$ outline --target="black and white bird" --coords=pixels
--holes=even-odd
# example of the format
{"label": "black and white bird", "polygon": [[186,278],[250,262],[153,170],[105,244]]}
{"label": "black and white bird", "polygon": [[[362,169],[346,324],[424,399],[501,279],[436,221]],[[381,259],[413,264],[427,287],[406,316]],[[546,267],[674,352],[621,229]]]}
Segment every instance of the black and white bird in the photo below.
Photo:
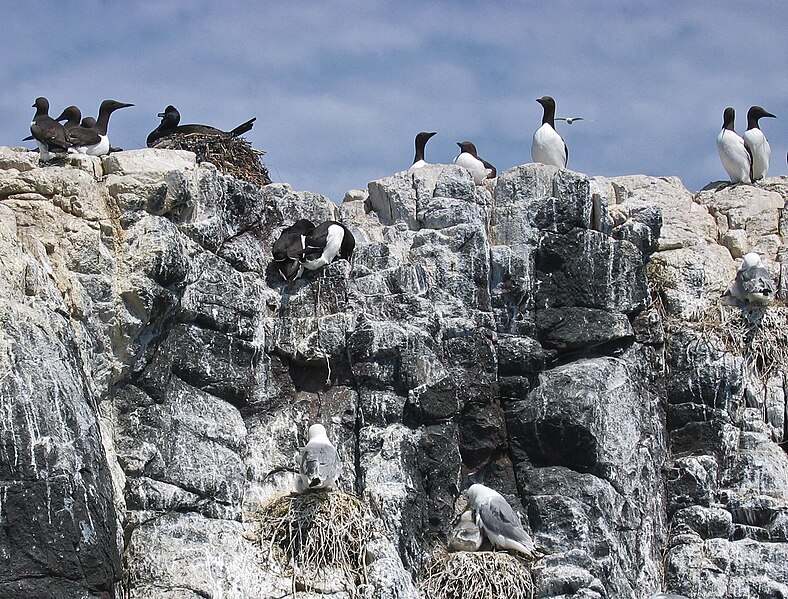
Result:
{"label": "black and white bird", "polygon": [[299,475],[296,483],[299,494],[311,490],[336,488],[336,484],[342,473],[342,464],[336,449],[328,438],[324,426],[320,424],[314,424],[309,427],[307,444],[299,452]]}
{"label": "black and white bird", "polygon": [[477,150],[474,144],[469,141],[456,142],[460,149],[460,154],[454,159],[454,163],[469,170],[473,178],[476,185],[481,185],[486,178],[495,178],[497,174],[496,168],[491,164],[482,158],[478,156]]}
{"label": "black and white bird", "polygon": [[761,106],[752,106],[748,111],[747,116],[748,124],[747,129],[743,137],[744,143],[751,156],[752,164],[752,169],[751,173],[753,182],[764,178],[768,172],[771,152],[769,143],[759,126],[759,119],[765,117],[776,118],[776,116],[766,111]]}
{"label": "black and white bird", "polygon": [[236,137],[251,130],[256,119],[255,117],[241,124],[229,131],[224,131],[211,126],[199,124],[192,124],[180,125],[180,113],[174,106],[168,105],[163,113],[157,114],[162,120],[158,127],[149,134],[146,141],[147,147],[153,147],[159,139],[175,134],[187,134],[196,133],[204,135],[214,135],[224,137]]}
{"label": "black and white bird", "polygon": [[448,539],[448,547],[450,551],[476,551],[481,547],[483,540],[482,531],[476,523],[471,510],[462,513],[459,523],[452,529]]}
{"label": "black and white bird", "polygon": [[282,277],[289,282],[294,281],[302,275],[304,269],[301,262],[306,246],[306,237],[315,227],[313,223],[307,219],[300,219],[293,224],[283,229],[279,237],[274,243],[272,247],[273,258]]}
{"label": "black and white bird", "polygon": [[467,493],[469,502],[476,512],[476,523],[483,531],[494,547],[504,549],[516,551],[534,560],[541,555],[535,546],[531,538],[525,530],[509,504],[503,496],[494,490],[482,484],[476,483],[469,487]]}
{"label": "black and white bird", "polygon": [[104,100],[100,105],[98,117],[92,126],[88,126],[92,123],[92,117],[84,118],[80,126],[69,131],[69,135],[72,140],[74,151],[78,153],[94,156],[102,156],[110,153],[110,140],[108,134],[108,127],[111,114],[117,110],[127,107],[131,107],[135,104],[119,102],[115,100]]}
{"label": "black and white bird", "polygon": [[568,149],[563,139],[555,129],[555,113],[556,107],[555,100],[549,96],[544,96],[536,100],[543,108],[542,125],[535,131],[532,142],[531,155],[534,162],[555,166],[561,168],[566,168],[568,157]]}
{"label": "black and white bird", "polygon": [[760,255],[755,252],[750,252],[744,256],[743,260],[737,271],[735,278],[724,295],[753,304],[766,305],[774,298],[777,286],[771,274],[763,263]]}
{"label": "black and white bird", "polygon": [[49,107],[49,101],[44,97],[38,97],[32,107],[37,109],[30,126],[30,130],[33,138],[36,142],[39,149],[39,159],[43,161],[51,160],[54,154],[62,153],[66,153],[69,147],[72,145],[68,138],[67,131],[63,125],[48,115]]}
{"label": "black and white bird", "polygon": [[436,135],[436,132],[419,132],[415,139],[415,154],[413,162],[409,169],[410,170],[420,169],[428,164],[425,159],[425,147],[427,142],[432,136]]}
{"label": "black and white bird", "polygon": [[751,156],[743,140],[734,130],[735,112],[732,107],[727,107],[724,111],[724,119],[723,126],[716,139],[717,146],[721,161],[730,178],[731,184],[744,183],[751,184],[751,175],[752,163]]}
{"label": "black and white bird", "polygon": [[337,221],[325,221],[316,227],[306,235],[305,244],[302,260],[303,267],[309,270],[316,270],[331,263],[337,258],[349,260],[355,247],[355,239],[349,229]]}

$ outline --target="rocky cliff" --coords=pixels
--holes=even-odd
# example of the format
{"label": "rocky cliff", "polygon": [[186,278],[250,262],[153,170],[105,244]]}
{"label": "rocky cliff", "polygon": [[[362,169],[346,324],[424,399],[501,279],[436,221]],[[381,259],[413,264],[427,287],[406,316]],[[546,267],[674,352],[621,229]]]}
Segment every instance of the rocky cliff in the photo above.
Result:
{"label": "rocky cliff", "polygon": [[[0,159],[0,598],[226,599],[348,597],[347,589],[296,587],[286,573],[274,567],[254,532],[255,515],[293,486],[295,454],[311,422],[323,422],[345,462],[341,488],[362,498],[379,520],[369,555],[365,597],[414,598],[434,548],[441,545],[465,502],[461,492],[469,473],[478,471],[509,499],[547,556],[531,565],[536,598],[644,598],[661,588],[693,598],[788,598],[788,472],[786,402],[787,308],[745,309],[720,303],[741,254],[762,251],[779,280],[786,257],[788,179],[691,194],[677,179],[637,176],[603,179],[534,164],[515,167],[479,188],[459,166],[435,166],[369,183],[368,191],[352,191],[339,208],[322,196],[275,184],[260,188],[228,177],[184,151],[138,150],[41,167],[35,154],[2,148]],[[300,218],[341,220],[353,230],[358,244],[352,265],[342,260],[289,285],[279,279],[270,265],[270,246],[283,227]]]}

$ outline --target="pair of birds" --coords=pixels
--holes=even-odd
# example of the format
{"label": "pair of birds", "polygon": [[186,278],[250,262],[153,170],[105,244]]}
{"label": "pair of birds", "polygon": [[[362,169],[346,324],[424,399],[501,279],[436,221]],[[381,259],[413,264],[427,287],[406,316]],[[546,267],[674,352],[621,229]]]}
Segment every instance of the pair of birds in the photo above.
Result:
{"label": "pair of birds", "polygon": [[56,155],[70,152],[95,156],[107,155],[110,150],[108,127],[111,114],[119,109],[134,105],[113,100],[105,100],[101,103],[97,119],[90,117],[81,118],[81,110],[75,106],[68,106],[58,118],[49,117],[49,101],[44,97],[38,97],[33,105],[37,110],[30,126],[31,136],[24,140],[35,139],[40,153],[40,160],[47,161]]}
{"label": "pair of birds", "polygon": [[474,483],[468,488],[467,493],[469,504],[472,509],[463,513],[459,522],[452,532],[449,539],[449,548],[453,551],[477,551],[483,543],[483,535],[487,537],[494,548],[515,551],[530,559],[535,559],[541,556],[533,541],[524,528],[508,502],[500,493],[480,483]]}
{"label": "pair of birds", "polygon": [[731,106],[724,109],[723,127],[717,137],[716,142],[721,161],[730,178],[732,184],[741,183],[752,183],[766,176],[769,168],[771,149],[769,144],[759,125],[759,119],[764,117],[775,118],[777,117],[759,106],[752,106],[748,111],[747,115],[748,125],[743,137],[739,136],[734,130],[735,111]]}
{"label": "pair of birds", "polygon": [[[493,178],[497,176],[497,170],[492,164],[480,157],[474,144],[469,141],[456,142],[460,149],[460,154],[454,159],[453,163],[463,167],[470,171],[476,185],[480,185],[486,178]],[[420,132],[415,139],[415,154],[413,163],[408,170],[415,170],[423,167],[427,165],[424,154],[427,141],[437,132]]]}
{"label": "pair of birds", "polygon": [[307,219],[301,219],[284,229],[272,247],[273,258],[280,274],[286,281],[291,282],[302,276],[304,269],[317,270],[339,258],[349,260],[355,247],[355,239],[349,229],[337,221],[326,221],[317,226]]}
{"label": "pair of birds", "polygon": [[[540,553],[514,513],[511,507],[504,497],[496,491],[482,484],[471,484],[467,491],[468,501],[477,515],[474,522],[471,511],[466,511],[462,516],[449,541],[450,548],[454,550],[477,551],[482,545],[482,531],[495,548],[516,551],[532,559],[539,557]],[[315,490],[335,488],[342,471],[342,464],[336,449],[328,438],[324,425],[314,424],[309,427],[307,444],[299,451],[299,473],[296,482],[297,492],[302,493]]]}
{"label": "pair of birds", "polygon": [[[556,105],[555,100],[548,95],[535,100],[543,106],[543,115],[542,124],[534,133],[531,150],[532,161],[565,169],[568,158],[568,149],[563,139],[555,129],[555,120],[564,120],[569,124],[578,120],[582,120],[582,117],[565,117],[556,119],[555,115]],[[460,154],[454,159],[454,163],[469,170],[474,179],[475,184],[480,185],[486,178],[494,178],[497,174],[496,168],[487,161],[480,157],[474,144],[470,141],[456,142],[460,149]],[[427,141],[437,132],[420,132],[415,139],[415,154],[413,163],[409,170],[419,169],[428,164],[425,159],[425,149]]]}
{"label": "pair of birds", "polygon": [[158,127],[151,132],[148,136],[146,142],[147,147],[154,147],[160,139],[176,134],[193,134],[210,135],[220,137],[236,137],[251,130],[257,117],[252,118],[229,131],[224,131],[211,126],[199,124],[192,124],[180,125],[181,116],[178,110],[172,105],[168,105],[162,113],[157,114],[162,120]]}

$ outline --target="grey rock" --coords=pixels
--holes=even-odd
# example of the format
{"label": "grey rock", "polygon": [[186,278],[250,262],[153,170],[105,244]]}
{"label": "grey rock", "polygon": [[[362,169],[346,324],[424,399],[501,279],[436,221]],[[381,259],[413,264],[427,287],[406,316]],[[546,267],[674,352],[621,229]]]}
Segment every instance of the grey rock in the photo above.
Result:
{"label": "grey rock", "polygon": [[[293,587],[288,574],[272,566],[264,546],[250,540],[259,512],[294,486],[296,449],[304,444],[309,423],[323,422],[343,461],[340,489],[357,494],[381,516],[368,555],[367,597],[413,598],[429,552],[449,537],[470,472],[506,496],[547,556],[532,565],[537,597],[639,599],[662,588],[691,597],[785,597],[788,458],[777,442],[785,438],[784,364],[765,373],[753,355],[722,344],[719,330],[705,328],[735,270],[731,252],[753,243],[783,263],[781,208],[788,188],[779,177],[750,188],[692,195],[676,179],[638,176],[601,179],[541,165],[520,165],[477,188],[465,169],[442,164],[376,181],[338,207],[322,196],[277,183],[261,188],[235,180],[185,154],[143,150],[42,168],[33,154],[0,149],[0,556],[0,597],[285,597]],[[270,246],[281,230],[299,218],[342,220],[358,240],[355,256],[287,285],[273,272]],[[349,593],[338,583],[326,588],[338,599]],[[782,321],[778,306],[765,323]]]}

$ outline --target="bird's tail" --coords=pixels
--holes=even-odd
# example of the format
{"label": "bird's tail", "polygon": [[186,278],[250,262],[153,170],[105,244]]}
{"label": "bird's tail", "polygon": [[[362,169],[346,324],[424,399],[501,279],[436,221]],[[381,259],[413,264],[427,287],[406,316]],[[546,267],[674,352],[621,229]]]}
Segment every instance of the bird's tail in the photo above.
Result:
{"label": "bird's tail", "polygon": [[236,137],[243,134],[252,129],[254,121],[256,120],[256,117],[241,124],[230,131],[229,133],[232,137]]}

